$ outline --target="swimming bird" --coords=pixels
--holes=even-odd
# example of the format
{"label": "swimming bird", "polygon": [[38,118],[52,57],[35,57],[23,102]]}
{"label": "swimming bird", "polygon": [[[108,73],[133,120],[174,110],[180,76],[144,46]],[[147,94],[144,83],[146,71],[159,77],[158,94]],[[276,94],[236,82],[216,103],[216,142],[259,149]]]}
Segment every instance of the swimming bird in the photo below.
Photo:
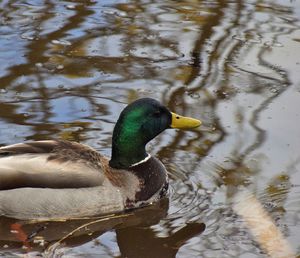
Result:
{"label": "swimming bird", "polygon": [[118,212],[151,204],[166,195],[168,187],[168,177],[164,165],[156,158],[147,153],[145,148],[147,143],[166,129],[171,128],[187,129],[200,126],[201,120],[181,116],[171,112],[159,102],[150,98],[143,98],[135,101],[127,106],[121,113],[113,130],[111,159],[109,159],[90,147],[79,143],[62,140],[55,140],[33,141],[6,146],[0,148],[0,216],[11,217],[26,220],[30,219],[41,220],[79,218]]}

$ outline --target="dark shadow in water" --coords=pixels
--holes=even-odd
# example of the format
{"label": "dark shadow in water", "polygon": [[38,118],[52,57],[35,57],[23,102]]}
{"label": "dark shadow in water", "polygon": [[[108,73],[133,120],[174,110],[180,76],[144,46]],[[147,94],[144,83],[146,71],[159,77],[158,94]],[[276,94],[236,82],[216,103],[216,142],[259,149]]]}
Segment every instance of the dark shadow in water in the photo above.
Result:
{"label": "dark shadow in water", "polygon": [[[168,207],[169,203],[167,198],[155,204],[132,212],[119,214],[114,217],[107,218],[78,220],[74,220],[59,222],[41,222],[37,223],[22,221],[6,218],[0,218],[0,244],[2,251],[19,250],[22,246],[26,246],[27,252],[36,251],[44,252],[48,255],[55,255],[61,247],[76,247],[92,241],[104,233],[115,229],[117,240],[122,257],[161,257],[168,258],[175,257],[178,249],[190,239],[202,233],[205,229],[205,224],[201,223],[191,223],[186,225],[175,233],[169,233],[169,237],[158,237],[151,227],[151,225],[155,225],[167,215]],[[43,241],[43,245],[38,245]]]}
{"label": "dark shadow in water", "polygon": [[205,229],[205,223],[190,223],[185,226],[181,229],[171,235],[167,237],[157,237],[155,233],[151,228],[147,227],[132,227],[125,229],[119,229],[116,231],[117,235],[117,240],[122,256],[120,257],[137,258],[141,258],[139,257],[148,258],[171,258],[175,257],[180,247],[184,245],[186,241],[202,233]]}

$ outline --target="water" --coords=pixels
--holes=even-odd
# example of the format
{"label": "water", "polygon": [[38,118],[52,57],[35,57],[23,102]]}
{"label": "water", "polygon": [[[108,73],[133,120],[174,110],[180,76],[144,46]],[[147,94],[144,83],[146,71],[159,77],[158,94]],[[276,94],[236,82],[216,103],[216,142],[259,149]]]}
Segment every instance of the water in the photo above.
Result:
{"label": "water", "polygon": [[[192,131],[167,130],[149,144],[148,151],[162,160],[169,171],[171,186],[169,198],[153,206],[114,217],[69,221],[36,223],[17,221],[5,218],[0,218],[0,254],[4,257],[25,256],[100,257],[180,257],[288,257],[300,255],[300,155],[300,117],[300,5],[299,1],[105,1],[33,1],[1,1],[0,9],[0,145],[25,141],[57,138],[77,141],[90,145],[109,157],[112,129],[120,111],[130,102],[140,97],[157,98],[174,112],[204,120],[202,128]],[[263,234],[270,229],[271,238]],[[278,250],[279,244],[284,250]]]}

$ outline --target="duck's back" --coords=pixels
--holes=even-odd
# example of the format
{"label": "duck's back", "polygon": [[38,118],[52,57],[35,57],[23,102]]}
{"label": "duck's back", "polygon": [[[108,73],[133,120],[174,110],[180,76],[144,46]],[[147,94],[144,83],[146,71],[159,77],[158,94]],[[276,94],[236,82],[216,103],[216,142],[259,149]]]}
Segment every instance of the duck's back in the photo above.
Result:
{"label": "duck's back", "polygon": [[65,141],[52,141],[41,141],[24,143],[12,145],[0,148],[0,190],[14,189],[23,187],[46,188],[69,188],[88,187],[102,185],[104,178],[101,172],[101,164],[100,160],[104,157],[89,147],[81,144]]}
{"label": "duck's back", "polygon": [[89,216],[114,210],[121,210],[124,208],[123,201],[119,193],[112,188],[109,180],[105,177],[101,164],[101,160],[106,160],[100,154],[87,146],[76,143],[64,141],[38,141],[12,145],[0,148],[0,215],[22,219],[32,219],[67,218]]}

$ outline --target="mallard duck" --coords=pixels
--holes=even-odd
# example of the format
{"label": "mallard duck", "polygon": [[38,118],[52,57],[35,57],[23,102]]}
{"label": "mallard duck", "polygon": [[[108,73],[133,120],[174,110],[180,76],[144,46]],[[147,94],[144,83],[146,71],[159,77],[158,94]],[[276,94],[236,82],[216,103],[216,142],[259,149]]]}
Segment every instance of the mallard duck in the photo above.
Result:
{"label": "mallard duck", "polygon": [[145,149],[146,144],[167,128],[179,128],[183,129],[199,127],[201,121],[191,118],[180,116],[171,112],[156,100],[148,98],[143,98],[135,101],[127,106],[121,113],[113,131],[112,144],[112,154],[110,160],[90,147],[79,143],[62,140],[33,141],[6,146],[0,148],[0,216],[12,217],[19,219],[33,219],[42,220],[87,217],[118,212],[150,204],[160,199],[166,194],[168,187],[168,179],[166,170],[163,164],[156,158],[147,153]]}

